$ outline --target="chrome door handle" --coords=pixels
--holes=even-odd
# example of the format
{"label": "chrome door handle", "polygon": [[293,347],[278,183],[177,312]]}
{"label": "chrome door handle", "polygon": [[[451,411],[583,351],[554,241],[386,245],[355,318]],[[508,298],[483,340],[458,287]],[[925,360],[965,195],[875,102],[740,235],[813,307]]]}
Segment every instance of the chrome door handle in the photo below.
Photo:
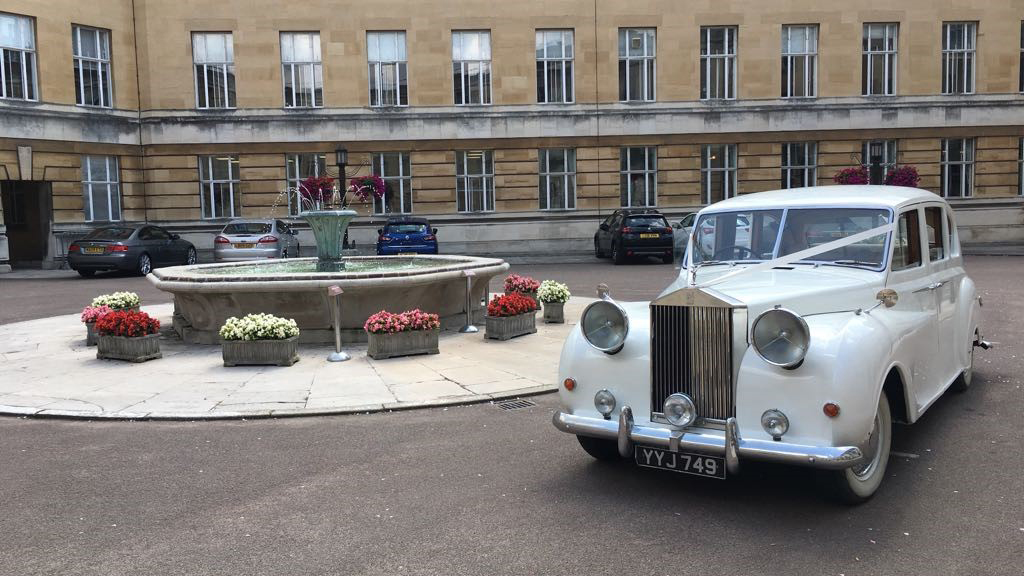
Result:
{"label": "chrome door handle", "polygon": [[939,288],[945,284],[944,280],[943,282],[939,282],[933,283],[915,290],[913,290],[913,293],[918,293],[928,291],[933,291]]}

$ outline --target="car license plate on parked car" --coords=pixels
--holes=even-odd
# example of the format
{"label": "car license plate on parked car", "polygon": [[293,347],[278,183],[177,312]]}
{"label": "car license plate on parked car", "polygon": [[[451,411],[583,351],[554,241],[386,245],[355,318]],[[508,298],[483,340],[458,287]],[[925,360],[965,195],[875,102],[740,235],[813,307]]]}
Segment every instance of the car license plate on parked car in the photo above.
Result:
{"label": "car license plate on parked car", "polygon": [[726,477],[725,462],[723,458],[691,453],[674,452],[643,446],[635,446],[635,460],[637,465],[647,467],[673,471],[707,477],[723,479]]}
{"label": "car license plate on parked car", "polygon": [[249,249],[254,248],[255,244],[253,243],[236,243],[232,246],[237,249]]}
{"label": "car license plate on parked car", "polygon": [[85,247],[83,250],[84,253],[89,254],[103,254],[105,250],[104,247]]}
{"label": "car license plate on parked car", "polygon": [[658,238],[660,234],[654,233],[642,233],[638,235],[641,238]]}

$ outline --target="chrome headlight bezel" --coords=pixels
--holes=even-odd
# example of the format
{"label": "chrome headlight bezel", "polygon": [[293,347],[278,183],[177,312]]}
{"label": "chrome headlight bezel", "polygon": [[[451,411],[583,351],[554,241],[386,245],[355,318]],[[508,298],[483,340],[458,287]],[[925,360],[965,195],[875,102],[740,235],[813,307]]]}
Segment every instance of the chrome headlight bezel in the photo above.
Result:
{"label": "chrome headlight bezel", "polygon": [[[579,321],[580,331],[585,340],[594,348],[607,354],[615,354],[622,349],[629,334],[629,320],[628,315],[622,307],[609,298],[603,298],[588,305],[581,316]],[[587,328],[588,315],[598,313],[603,310],[614,313],[620,316],[621,328],[616,328],[616,332],[621,332],[621,334],[616,333],[614,340],[598,343],[592,340]],[[610,328],[606,325],[592,329],[591,333],[603,328]]]}
{"label": "chrome headlight bezel", "polygon": [[[806,321],[798,314],[788,309],[777,306],[759,314],[751,324],[750,335],[751,346],[757,355],[768,364],[785,369],[794,369],[800,365],[806,356],[810,343],[810,332]],[[786,318],[795,330],[795,334],[791,335],[797,340],[786,339],[796,350],[796,354],[791,354],[789,358],[784,360],[765,352],[762,348],[778,339],[779,335],[765,343],[763,338],[758,338],[758,327],[762,321],[774,315],[784,315],[780,318]]]}
{"label": "chrome headlight bezel", "polygon": [[[662,414],[673,426],[682,427],[686,427],[691,425],[696,421],[698,416],[695,404],[689,396],[683,393],[673,393],[667,397],[663,405]],[[678,417],[672,409],[672,406],[680,407],[682,410]]]}

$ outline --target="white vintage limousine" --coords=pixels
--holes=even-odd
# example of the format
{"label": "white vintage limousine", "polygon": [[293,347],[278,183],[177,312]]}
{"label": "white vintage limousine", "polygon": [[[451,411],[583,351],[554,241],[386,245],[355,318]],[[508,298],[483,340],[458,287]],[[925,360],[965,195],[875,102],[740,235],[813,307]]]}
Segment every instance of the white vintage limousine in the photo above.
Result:
{"label": "white vintage limousine", "polygon": [[952,210],[943,199],[925,190],[882,186],[827,186],[750,194],[708,206],[697,215],[679,277],[653,302],[618,302],[605,290],[599,290],[600,299],[588,306],[564,345],[560,362],[560,407],[552,419],[558,429],[576,435],[584,450],[597,459],[634,458],[636,464],[717,478],[738,472],[743,460],[762,460],[828,469],[838,496],[855,503],[873,496],[885,475],[894,420],[912,423],[949,387],[962,391],[971,385],[974,347],[989,347],[979,333],[979,299],[973,282],[964,272]]}

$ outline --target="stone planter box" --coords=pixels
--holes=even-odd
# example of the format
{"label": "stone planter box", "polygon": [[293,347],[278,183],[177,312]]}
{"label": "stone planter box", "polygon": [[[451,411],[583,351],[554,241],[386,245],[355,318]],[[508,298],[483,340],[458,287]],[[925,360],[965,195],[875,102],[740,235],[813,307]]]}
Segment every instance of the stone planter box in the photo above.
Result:
{"label": "stone planter box", "polygon": [[132,362],[141,362],[162,357],[159,344],[160,334],[154,334],[138,337],[109,336],[100,334],[97,338],[97,359],[111,359],[124,360]]}
{"label": "stone planter box", "polygon": [[551,323],[564,324],[564,303],[558,302],[545,302],[543,305],[543,319],[545,323]]}
{"label": "stone planter box", "polygon": [[225,340],[221,342],[223,365],[227,367],[242,365],[262,365],[291,366],[300,359],[297,353],[298,335],[293,337],[279,340]]}
{"label": "stone planter box", "polygon": [[485,316],[485,338],[491,339],[495,339],[504,341],[522,335],[536,333],[536,316],[535,311],[508,317],[501,317]]}
{"label": "stone planter box", "polygon": [[86,322],[85,324],[87,331],[86,346],[97,346],[97,333],[95,329],[95,322]]}
{"label": "stone planter box", "polygon": [[439,330],[420,330],[404,332],[379,334],[373,333],[367,333],[368,339],[368,357],[377,360],[395,357],[424,354],[439,354],[438,344]]}

